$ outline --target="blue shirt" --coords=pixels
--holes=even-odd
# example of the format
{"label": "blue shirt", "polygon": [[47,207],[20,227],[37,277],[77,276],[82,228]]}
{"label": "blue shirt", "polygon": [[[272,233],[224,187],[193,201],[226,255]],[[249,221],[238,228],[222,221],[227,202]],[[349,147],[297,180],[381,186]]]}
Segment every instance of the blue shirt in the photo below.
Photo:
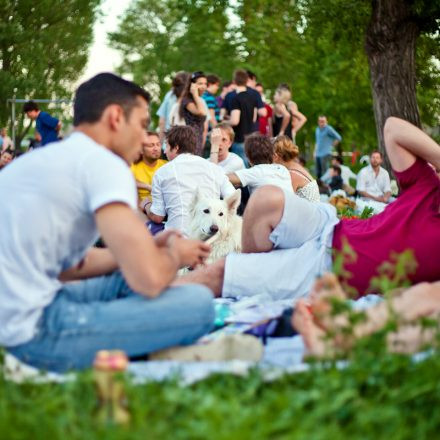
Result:
{"label": "blue shirt", "polygon": [[177,102],[177,98],[171,89],[170,91],[168,91],[163,100],[159,108],[156,113],[156,115],[165,120],[165,130],[168,130],[170,127],[170,114],[171,110],[176,102]]}
{"label": "blue shirt", "polygon": [[59,120],[53,117],[45,112],[41,111],[38,116],[36,120],[36,128],[42,139],[41,144],[43,146],[51,142],[54,142],[58,140],[58,133],[56,130]]}
{"label": "blue shirt", "polygon": [[217,102],[216,98],[213,94],[206,90],[202,96],[202,97],[205,101],[208,108],[209,109],[213,109],[215,114],[215,118],[218,123],[220,120],[220,109]]}
{"label": "blue shirt", "polygon": [[331,125],[327,125],[322,128],[317,127],[315,132],[316,142],[316,157],[323,157],[329,155],[331,155],[333,143],[336,140],[341,141],[342,138]]}

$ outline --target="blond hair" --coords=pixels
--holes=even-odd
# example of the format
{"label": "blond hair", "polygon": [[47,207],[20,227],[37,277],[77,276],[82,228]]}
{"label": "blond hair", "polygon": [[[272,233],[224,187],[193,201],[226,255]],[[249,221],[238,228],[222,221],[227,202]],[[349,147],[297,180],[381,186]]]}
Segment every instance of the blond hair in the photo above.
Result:
{"label": "blond hair", "polygon": [[226,122],[222,122],[218,124],[215,127],[221,129],[227,133],[229,137],[230,141],[232,141],[233,142],[235,138],[235,133],[233,129],[232,125]]}
{"label": "blond hair", "polygon": [[275,152],[278,156],[283,162],[289,162],[295,159],[299,156],[299,149],[288,136],[284,135],[278,135],[274,140],[274,148]]}
{"label": "blond hair", "polygon": [[287,105],[291,98],[291,93],[290,89],[283,85],[277,88],[275,92],[275,96],[274,97],[276,102]]}

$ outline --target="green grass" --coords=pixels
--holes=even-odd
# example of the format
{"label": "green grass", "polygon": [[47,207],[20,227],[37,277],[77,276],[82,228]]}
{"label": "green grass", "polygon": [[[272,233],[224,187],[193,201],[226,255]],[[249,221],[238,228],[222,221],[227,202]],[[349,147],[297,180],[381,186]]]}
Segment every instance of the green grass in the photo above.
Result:
{"label": "green grass", "polygon": [[224,375],[217,375],[189,387],[180,387],[173,381],[135,386],[128,380],[126,386],[132,420],[128,427],[100,424],[95,418],[96,396],[90,372],[81,374],[76,382],[66,384],[18,385],[0,380],[0,439],[20,439],[257,439],[410,439],[437,438],[440,431],[440,356],[436,354],[417,364],[407,357],[374,352],[364,346],[353,352],[352,362],[346,369],[336,369],[333,364],[313,368],[310,372],[290,375],[270,383],[264,382],[256,370],[246,378]]}

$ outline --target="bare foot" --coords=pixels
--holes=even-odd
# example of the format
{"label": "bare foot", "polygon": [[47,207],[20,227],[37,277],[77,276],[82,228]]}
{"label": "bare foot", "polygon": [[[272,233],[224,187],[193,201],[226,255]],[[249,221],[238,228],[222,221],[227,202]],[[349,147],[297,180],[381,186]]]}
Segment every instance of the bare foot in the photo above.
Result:
{"label": "bare foot", "polygon": [[306,355],[321,357],[329,353],[328,352],[324,339],[325,335],[324,331],[315,324],[311,313],[304,300],[300,300],[296,303],[294,312],[291,321],[292,325],[302,336],[307,350]]}
{"label": "bare foot", "polygon": [[319,299],[323,299],[329,297],[343,299],[341,300],[347,299],[347,295],[343,290],[336,276],[332,273],[326,273],[317,279],[310,293],[310,298],[312,302]]}
{"label": "bare foot", "polygon": [[210,265],[200,267],[176,279],[171,285],[198,284],[205,285],[213,291],[215,297],[220,297],[223,287],[225,263],[225,259],[221,259]]}

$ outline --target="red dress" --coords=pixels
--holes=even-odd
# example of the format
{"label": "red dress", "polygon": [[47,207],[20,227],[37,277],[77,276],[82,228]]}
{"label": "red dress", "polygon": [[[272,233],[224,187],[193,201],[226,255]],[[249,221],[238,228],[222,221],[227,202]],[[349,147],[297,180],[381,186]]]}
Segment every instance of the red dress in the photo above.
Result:
{"label": "red dress", "polygon": [[357,289],[360,296],[366,294],[372,277],[378,274],[377,269],[382,263],[389,260],[392,252],[400,253],[407,249],[413,249],[417,262],[417,271],[410,278],[413,283],[440,280],[440,180],[431,167],[423,159],[417,159],[415,163],[404,172],[394,172],[402,190],[401,194],[396,201],[387,206],[383,212],[367,220],[361,220],[353,219],[343,220],[335,226],[333,241],[334,250],[342,250],[344,236],[357,255],[356,262],[344,265],[345,269],[352,273],[352,278],[348,280],[348,284]]}

